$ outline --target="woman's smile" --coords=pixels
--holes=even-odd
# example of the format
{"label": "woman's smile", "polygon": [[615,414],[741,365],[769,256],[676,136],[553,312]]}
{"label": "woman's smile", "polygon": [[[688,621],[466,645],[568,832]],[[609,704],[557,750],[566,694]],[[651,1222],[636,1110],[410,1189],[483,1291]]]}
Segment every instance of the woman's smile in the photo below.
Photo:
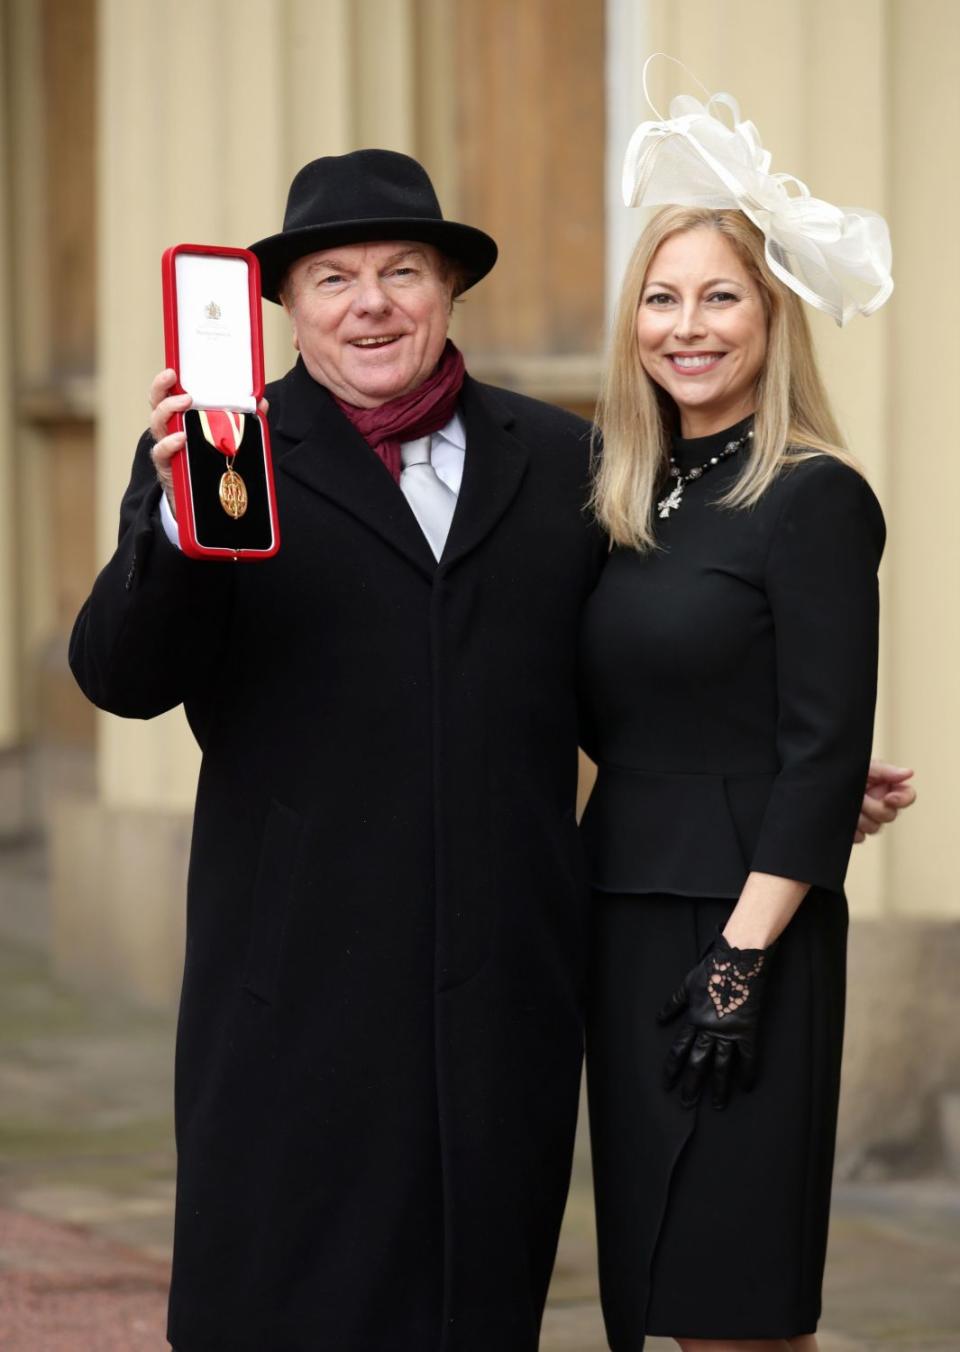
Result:
{"label": "woman's smile", "polygon": [[714,369],[726,354],[722,352],[699,353],[667,353],[667,359],[678,373],[687,376],[697,376]]}

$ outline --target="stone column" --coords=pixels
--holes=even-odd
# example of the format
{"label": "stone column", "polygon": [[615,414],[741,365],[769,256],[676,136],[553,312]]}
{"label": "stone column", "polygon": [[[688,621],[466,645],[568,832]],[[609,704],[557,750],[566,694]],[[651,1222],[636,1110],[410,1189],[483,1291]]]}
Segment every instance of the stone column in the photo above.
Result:
{"label": "stone column", "polygon": [[[19,620],[16,600],[17,542],[15,515],[16,489],[12,405],[14,390],[11,335],[13,326],[12,298],[6,269],[0,271],[0,406],[5,412],[0,424],[0,836],[14,825],[16,786],[6,776],[4,766],[5,753],[18,745],[21,733],[17,664],[19,645]],[[0,62],[0,183],[9,184],[11,179],[7,150],[9,143],[7,73],[5,63]],[[0,203],[0,259],[8,259],[10,247],[9,215],[12,205],[8,195]],[[9,16],[4,6],[0,11],[0,50],[9,50]]]}
{"label": "stone column", "polygon": [[19,379],[36,354],[37,316],[46,312],[43,298],[18,316],[17,306],[26,300],[18,288],[12,260],[24,238],[23,222],[37,224],[34,193],[38,175],[29,171],[39,136],[29,82],[23,78],[23,61],[35,58],[39,47],[37,18],[17,0],[5,0],[0,9],[0,181],[7,189],[0,198],[0,258],[4,264],[0,278],[0,397],[5,414],[0,431],[0,837],[16,837],[31,825],[23,744],[29,720],[22,679],[23,657],[34,615],[28,603],[36,598],[36,581],[43,568],[33,549],[36,523],[25,511],[24,485],[39,462],[29,454],[36,449],[22,431],[17,403]]}

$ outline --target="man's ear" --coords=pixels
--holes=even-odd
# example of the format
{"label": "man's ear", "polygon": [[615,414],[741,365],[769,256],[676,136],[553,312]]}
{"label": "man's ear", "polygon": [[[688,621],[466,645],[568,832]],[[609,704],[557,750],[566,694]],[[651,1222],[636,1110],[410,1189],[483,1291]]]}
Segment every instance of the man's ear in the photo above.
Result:
{"label": "man's ear", "polygon": [[300,350],[295,318],[291,307],[288,301],[288,292],[282,291],[279,296],[281,304],[291,326],[292,336],[292,341],[294,349],[299,352]]}

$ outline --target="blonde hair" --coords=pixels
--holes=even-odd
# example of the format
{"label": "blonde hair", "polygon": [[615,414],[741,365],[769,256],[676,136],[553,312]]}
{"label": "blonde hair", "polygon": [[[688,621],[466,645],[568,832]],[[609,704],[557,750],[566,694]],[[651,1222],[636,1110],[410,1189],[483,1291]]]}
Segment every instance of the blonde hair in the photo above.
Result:
{"label": "blonde hair", "polygon": [[597,409],[591,507],[614,543],[646,552],[656,546],[653,522],[654,500],[668,468],[671,437],[679,421],[674,401],[645,373],[638,354],[636,321],[645,279],[656,250],[670,236],[705,227],[721,232],[759,288],[767,324],[767,349],[756,392],[757,404],[750,455],[732,488],[718,501],[730,508],[750,507],[758,501],[783,468],[818,454],[831,455],[863,472],[845,449],[817,367],[809,327],[801,298],[776,279],[765,262],[763,233],[739,211],[669,206],[656,213],[640,237],[627,267],[614,324],[610,357]]}

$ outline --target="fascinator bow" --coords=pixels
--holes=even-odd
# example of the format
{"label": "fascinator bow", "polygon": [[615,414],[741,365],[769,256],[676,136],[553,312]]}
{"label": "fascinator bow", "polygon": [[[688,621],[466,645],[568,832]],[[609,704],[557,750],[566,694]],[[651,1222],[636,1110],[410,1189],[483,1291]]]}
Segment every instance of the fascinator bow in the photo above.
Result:
{"label": "fascinator bow", "polygon": [[[765,258],[772,272],[805,301],[833,317],[841,327],[857,314],[870,315],[882,306],[892,293],[891,250],[888,226],[880,214],[859,208],[842,208],[813,197],[805,183],[790,174],[770,172],[771,154],[762,144],[755,124],[741,120],[738,102],[728,93],[709,94],[705,103],[687,94],[672,99],[669,118],[661,119],[647,91],[647,71],[658,52],[644,63],[643,91],[657,120],[641,122],[629,141],[623,165],[623,197],[627,206],[685,205],[740,210],[765,234]],[[720,113],[725,109],[731,115],[732,127]]]}

